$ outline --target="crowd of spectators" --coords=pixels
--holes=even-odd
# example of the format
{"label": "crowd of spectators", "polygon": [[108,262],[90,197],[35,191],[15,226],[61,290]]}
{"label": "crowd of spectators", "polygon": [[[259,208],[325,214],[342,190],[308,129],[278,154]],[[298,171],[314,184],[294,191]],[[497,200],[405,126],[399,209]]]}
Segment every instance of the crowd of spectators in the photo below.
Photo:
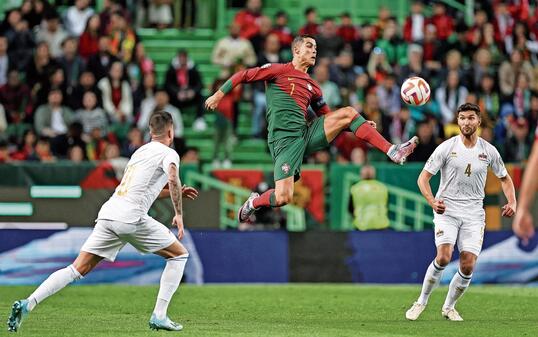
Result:
{"label": "crowd of spectators", "polygon": [[180,154],[193,152],[185,147],[181,109],[194,105],[197,116],[196,130],[202,130],[206,127],[203,117],[202,79],[185,52],[181,50],[171,63],[162,87],[157,83],[154,63],[145,53],[143,44],[138,40],[131,13],[118,1],[104,1],[102,12],[96,13],[89,0],[76,0],[61,13],[46,0],[25,0],[20,7],[9,10],[0,24],[0,162],[32,160],[49,162],[59,159],[68,159],[74,161],[110,159],[110,155],[128,157],[149,138],[148,121],[152,112],[163,108],[173,115],[175,124],[176,148]]}
{"label": "crowd of spectators", "polygon": [[[528,1],[492,1],[475,2],[474,19],[472,25],[466,25],[462,12],[453,11],[440,1],[428,1],[432,14],[426,15],[426,7],[423,1],[413,1],[405,21],[400,23],[387,7],[380,7],[376,21],[353,23],[351,13],[344,12],[338,17],[323,17],[320,21],[316,7],[304,10],[304,25],[294,33],[288,26],[287,12],[279,11],[272,18],[264,14],[261,0],[248,0],[244,9],[238,12],[230,26],[229,35],[221,39],[214,49],[213,62],[222,67],[221,76],[230,76],[230,66],[237,63],[247,66],[291,60],[290,42],[296,34],[308,34],[316,37],[318,59],[310,74],[320,83],[326,101],[332,109],[351,105],[368,119],[376,121],[379,131],[394,143],[404,142],[417,133],[421,143],[410,161],[425,161],[440,142],[458,133],[454,112],[457,106],[465,102],[477,103],[483,112],[480,135],[498,147],[507,161],[520,161],[527,158],[538,117],[538,8],[530,8]],[[336,139],[328,155],[315,155],[308,159],[314,162],[332,160],[363,163],[369,148],[349,135],[343,134]],[[423,107],[410,107],[403,104],[399,96],[399,87],[410,76],[420,76],[428,81],[432,89],[431,101]],[[253,137],[263,137],[265,103],[262,86],[254,85],[251,99],[254,105],[252,132]]]}

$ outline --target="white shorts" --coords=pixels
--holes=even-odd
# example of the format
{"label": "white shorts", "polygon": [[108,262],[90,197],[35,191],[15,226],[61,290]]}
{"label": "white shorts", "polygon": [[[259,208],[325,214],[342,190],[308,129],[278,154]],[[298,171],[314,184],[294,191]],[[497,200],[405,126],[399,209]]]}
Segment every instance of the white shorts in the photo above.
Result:
{"label": "white shorts", "polygon": [[461,214],[454,214],[454,211],[450,214],[434,214],[434,223],[435,227],[434,231],[436,247],[442,244],[448,244],[457,245],[460,252],[465,251],[478,256],[482,248],[485,225],[485,212],[483,208],[472,208],[470,209],[461,210]]}
{"label": "white shorts", "polygon": [[177,240],[174,234],[164,225],[149,216],[136,223],[125,223],[117,221],[105,220],[98,220],[92,232],[80,250],[88,252],[102,257],[109,261],[113,262],[119,252],[127,242],[129,243],[139,251],[143,253],[152,253],[170,246]]}

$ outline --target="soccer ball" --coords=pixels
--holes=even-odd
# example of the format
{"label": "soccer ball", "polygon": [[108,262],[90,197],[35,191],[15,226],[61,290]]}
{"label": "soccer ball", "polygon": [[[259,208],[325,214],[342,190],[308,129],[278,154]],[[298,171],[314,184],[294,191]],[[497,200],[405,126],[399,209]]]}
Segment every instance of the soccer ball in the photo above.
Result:
{"label": "soccer ball", "polygon": [[416,106],[420,106],[428,102],[431,92],[430,86],[423,78],[419,77],[410,77],[402,84],[400,93],[402,100],[406,103],[410,105]]}

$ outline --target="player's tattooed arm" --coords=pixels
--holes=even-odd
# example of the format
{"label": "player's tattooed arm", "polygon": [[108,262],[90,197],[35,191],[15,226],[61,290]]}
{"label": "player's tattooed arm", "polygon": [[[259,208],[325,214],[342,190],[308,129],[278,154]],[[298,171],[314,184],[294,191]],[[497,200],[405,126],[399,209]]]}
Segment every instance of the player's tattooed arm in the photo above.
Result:
{"label": "player's tattooed arm", "polygon": [[168,184],[171,198],[173,206],[174,206],[175,214],[180,216],[183,214],[182,203],[182,195],[181,182],[179,177],[177,168],[175,164],[170,164],[169,168],[168,177]]}

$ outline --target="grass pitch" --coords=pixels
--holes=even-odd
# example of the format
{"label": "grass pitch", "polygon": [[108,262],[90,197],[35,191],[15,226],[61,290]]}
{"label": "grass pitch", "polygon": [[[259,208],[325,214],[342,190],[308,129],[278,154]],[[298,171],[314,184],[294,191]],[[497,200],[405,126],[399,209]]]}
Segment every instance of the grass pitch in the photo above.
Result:
{"label": "grass pitch", "polygon": [[[158,290],[157,286],[149,287],[105,285],[97,286],[71,286],[42,303],[27,317],[17,335],[47,337],[68,336],[154,336],[158,335],[199,336],[387,336],[538,336],[538,288],[471,286],[457,307],[465,322],[446,322],[439,312],[448,288],[442,287],[434,291],[427,309],[418,321],[410,322],[405,319],[404,313],[416,298],[420,290],[419,286],[312,285],[311,285],[231,285],[181,286],[169,309],[170,317],[184,325],[183,332],[149,331],[148,322]],[[0,336],[15,335],[8,334],[6,322],[13,301],[27,296],[35,287],[0,287],[0,309],[3,327]]]}

